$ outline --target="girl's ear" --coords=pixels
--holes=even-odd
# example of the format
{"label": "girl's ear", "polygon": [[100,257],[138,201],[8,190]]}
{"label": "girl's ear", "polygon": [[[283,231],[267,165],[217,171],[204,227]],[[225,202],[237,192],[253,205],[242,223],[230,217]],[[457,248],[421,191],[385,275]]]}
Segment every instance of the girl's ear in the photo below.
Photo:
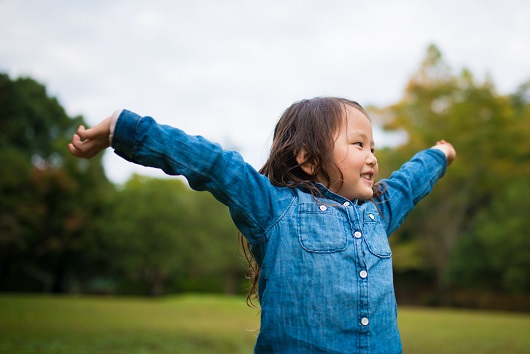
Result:
{"label": "girl's ear", "polygon": [[314,163],[308,161],[309,154],[304,146],[296,153],[296,160],[297,162],[305,173],[313,177],[315,168]]}

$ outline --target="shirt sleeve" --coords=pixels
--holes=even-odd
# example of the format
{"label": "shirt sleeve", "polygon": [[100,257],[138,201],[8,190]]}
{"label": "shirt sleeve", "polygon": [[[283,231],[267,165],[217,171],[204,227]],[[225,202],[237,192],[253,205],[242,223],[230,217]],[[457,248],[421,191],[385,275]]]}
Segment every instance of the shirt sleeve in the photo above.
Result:
{"label": "shirt sleeve", "polygon": [[114,134],[115,126],[118,119],[120,115],[123,110],[117,110],[112,114],[110,124],[109,144],[111,147]]}
{"label": "shirt sleeve", "polygon": [[420,200],[430,193],[435,184],[445,173],[447,166],[447,160],[445,154],[439,150],[431,148],[418,153],[409,161],[404,164],[399,170],[394,172],[389,178],[381,181],[386,190],[376,201],[378,207],[381,211],[387,224],[387,235],[389,235],[398,228]]}
{"label": "shirt sleeve", "polygon": [[264,234],[269,224],[278,216],[274,214],[278,209],[272,206],[282,204],[281,198],[285,198],[285,193],[278,193],[278,187],[274,187],[266,177],[258,173],[252,166],[245,162],[239,153],[222,149],[220,145],[212,142],[201,136],[191,136],[179,129],[165,125],[157,124],[152,117],[142,117],[130,111],[123,110],[116,121],[113,133],[112,146],[117,154],[127,160],[141,165],[162,169],[167,175],[182,175],[187,179],[191,188],[198,191],[208,191],[218,200],[228,206],[234,223],[253,245],[260,242],[259,237]]}

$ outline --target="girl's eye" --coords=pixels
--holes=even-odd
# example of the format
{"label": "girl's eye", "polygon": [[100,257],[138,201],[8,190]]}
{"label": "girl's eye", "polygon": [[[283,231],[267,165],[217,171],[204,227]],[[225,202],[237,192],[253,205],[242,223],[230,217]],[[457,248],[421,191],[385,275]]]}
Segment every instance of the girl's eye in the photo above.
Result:
{"label": "girl's eye", "polygon": [[362,148],[363,147],[363,143],[361,142],[355,142],[354,145],[356,145]]}

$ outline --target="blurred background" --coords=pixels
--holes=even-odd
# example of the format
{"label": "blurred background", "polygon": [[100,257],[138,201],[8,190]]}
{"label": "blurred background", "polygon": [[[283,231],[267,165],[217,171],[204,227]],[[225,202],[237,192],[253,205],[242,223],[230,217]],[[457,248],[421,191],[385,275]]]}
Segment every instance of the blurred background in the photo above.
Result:
{"label": "blurred background", "polygon": [[459,156],[446,175],[391,239],[398,304],[405,304],[521,311],[530,311],[530,217],[530,3],[522,0],[474,1],[254,1],[59,1],[0,0],[0,292],[77,294],[162,295],[195,292],[242,294],[246,293],[245,265],[228,212],[208,194],[192,192],[182,178],[167,179],[162,173],[123,161],[111,151],[89,161],[73,159],[65,147],[79,124],[93,125],[119,108],[127,108],[195,134],[201,134],[239,152],[257,169],[265,160],[276,120],[292,102],[308,97],[330,95],[356,99],[368,109],[374,121],[381,178],[386,177],[416,152],[443,138],[454,144]]}

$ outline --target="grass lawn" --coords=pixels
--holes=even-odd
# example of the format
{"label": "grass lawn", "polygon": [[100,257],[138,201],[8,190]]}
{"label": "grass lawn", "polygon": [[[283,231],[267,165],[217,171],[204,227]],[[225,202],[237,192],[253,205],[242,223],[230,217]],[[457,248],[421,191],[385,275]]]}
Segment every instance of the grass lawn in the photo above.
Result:
{"label": "grass lawn", "polygon": [[405,354],[435,353],[440,354],[515,354],[530,353],[530,314],[523,314],[500,312],[491,312],[464,310],[400,308],[398,318],[399,325]]}
{"label": "grass lawn", "polygon": [[[243,298],[201,295],[189,295],[156,299],[111,297],[56,297],[40,295],[4,295],[0,296],[0,354],[33,353],[75,354],[92,353],[160,353],[252,353],[259,322],[258,311],[247,307]],[[451,354],[468,353],[530,353],[530,315],[524,314],[429,309],[400,308],[399,321],[405,353],[446,353]]]}

